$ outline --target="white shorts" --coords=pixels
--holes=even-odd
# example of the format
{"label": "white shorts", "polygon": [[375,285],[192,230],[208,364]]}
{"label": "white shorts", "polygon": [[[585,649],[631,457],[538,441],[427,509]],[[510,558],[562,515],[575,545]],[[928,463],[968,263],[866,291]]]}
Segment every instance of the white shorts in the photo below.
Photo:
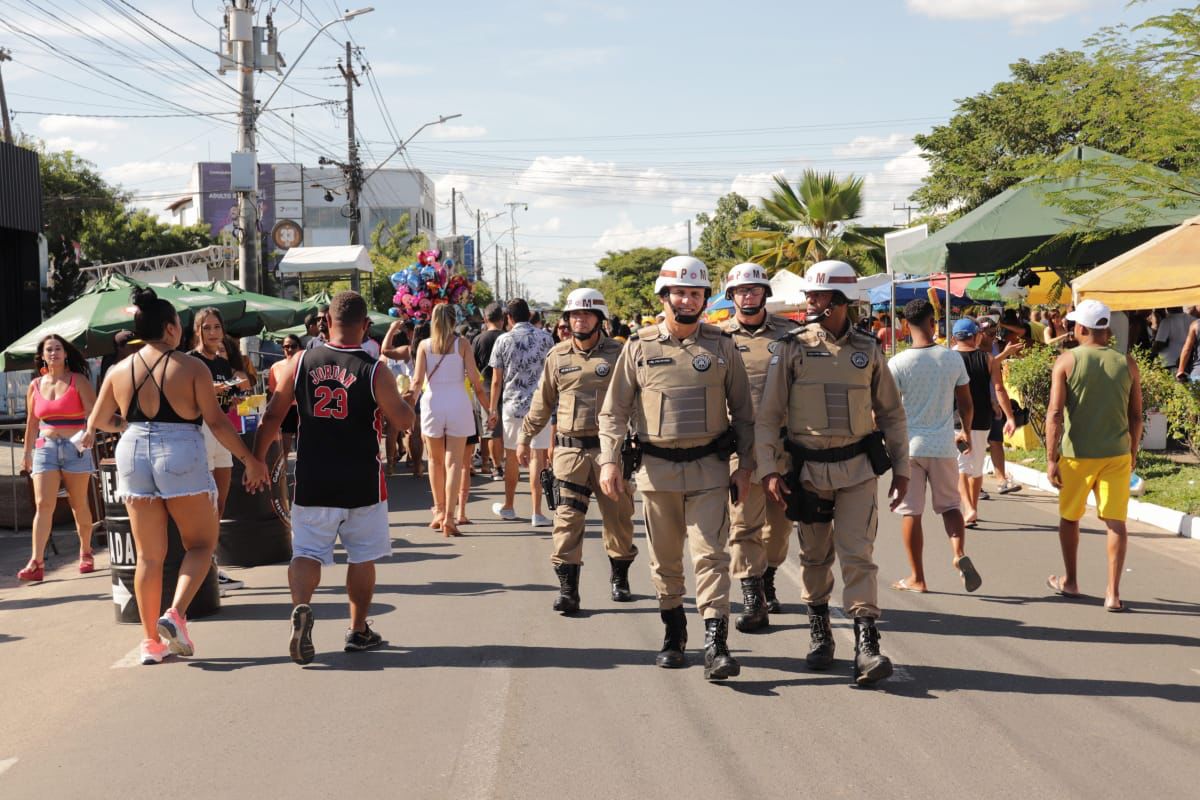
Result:
{"label": "white shorts", "polygon": [[[511,418],[503,414],[503,437],[505,449],[516,450],[520,440],[520,435],[524,421],[524,417]],[[551,444],[551,427],[548,423],[532,440],[530,444],[531,449],[548,449]]]}
{"label": "white shorts", "polygon": [[292,505],[291,513],[293,559],[308,558],[327,566],[334,564],[333,553],[335,540],[340,539],[347,553],[349,563],[354,564],[371,562],[387,558],[391,553],[391,546],[387,502],[382,501],[373,505],[349,509],[329,507]]}
{"label": "white shorts", "polygon": [[902,516],[922,516],[926,501],[926,485],[932,495],[932,505],[935,513],[942,514],[960,508],[960,497],[958,487],[958,472],[953,458],[921,457],[910,457],[910,480],[907,492],[895,511]]}
{"label": "white shorts", "polygon": [[984,462],[989,453],[988,444],[988,438],[989,430],[971,430],[970,435],[970,441],[972,448],[969,454],[960,453],[957,457],[958,471],[966,476],[976,478],[983,476],[983,468]]}
{"label": "white shorts", "polygon": [[206,448],[208,467],[209,471],[219,468],[233,468],[233,457],[230,451],[220,444],[207,424],[203,422],[202,427]]}

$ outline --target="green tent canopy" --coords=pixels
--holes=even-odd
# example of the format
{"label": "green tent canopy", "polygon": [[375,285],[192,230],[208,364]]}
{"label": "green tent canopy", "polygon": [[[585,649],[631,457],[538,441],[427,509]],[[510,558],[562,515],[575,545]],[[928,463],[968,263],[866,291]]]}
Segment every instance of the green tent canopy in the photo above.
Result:
{"label": "green tent canopy", "polygon": [[[893,273],[920,276],[936,272],[985,273],[1011,268],[1056,236],[1089,225],[1091,221],[1052,204],[1047,195],[1065,191],[1081,199],[1089,198],[1089,188],[1099,186],[1097,179],[1081,175],[1056,181],[1035,175],[1012,186],[918,244],[897,255],[892,266]],[[1034,260],[1038,267],[1063,267],[1101,263],[1134,247],[1200,213],[1200,201],[1180,204],[1173,208],[1164,208],[1148,200],[1133,203],[1149,214],[1139,230],[1117,234],[1092,242],[1080,243],[1065,239],[1038,250]],[[1056,165],[1077,161],[1104,161],[1134,167],[1138,162],[1086,146],[1074,146],[1055,159]],[[1104,216],[1101,226],[1115,229],[1128,224],[1132,218],[1128,210],[1118,210]],[[1162,169],[1163,176],[1179,181],[1179,176]]]}
{"label": "green tent canopy", "polygon": [[186,283],[176,282],[171,285],[188,291],[210,293],[243,300],[245,304],[244,313],[240,318],[226,321],[227,332],[234,337],[259,335],[263,331],[274,331],[301,323],[306,315],[316,305],[246,291],[236,284],[226,281],[212,281],[200,283]]}
{"label": "green tent canopy", "polygon": [[[88,357],[99,357],[113,352],[112,339],[116,331],[133,329],[133,308],[129,291],[145,284],[123,275],[109,275],[101,278],[74,302],[13,343],[0,354],[0,371],[31,369],[38,342],[47,334],[56,333],[77,347]],[[169,286],[155,287],[156,293],[175,307],[184,325],[190,325],[194,311],[211,306],[218,308],[227,320],[237,320],[242,316],[246,305],[245,301],[236,297],[204,291],[190,291]]]}

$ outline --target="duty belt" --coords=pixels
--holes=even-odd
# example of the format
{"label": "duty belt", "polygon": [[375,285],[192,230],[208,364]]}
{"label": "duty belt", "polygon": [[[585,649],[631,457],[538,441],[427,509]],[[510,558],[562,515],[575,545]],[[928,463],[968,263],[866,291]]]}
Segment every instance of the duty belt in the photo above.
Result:
{"label": "duty belt", "polygon": [[719,437],[706,444],[689,448],[671,448],[661,447],[645,441],[640,441],[639,446],[643,453],[676,463],[682,463],[696,460],[719,452]]}
{"label": "duty belt", "polygon": [[865,438],[857,442],[840,447],[820,449],[811,449],[805,448],[785,438],[784,443],[785,448],[794,459],[805,462],[830,463],[845,461],[867,452],[869,447],[869,439]]}
{"label": "duty belt", "polygon": [[592,436],[574,437],[558,434],[556,434],[555,439],[556,446],[563,447],[568,447],[584,449],[595,449],[600,447],[601,442],[599,436]]}

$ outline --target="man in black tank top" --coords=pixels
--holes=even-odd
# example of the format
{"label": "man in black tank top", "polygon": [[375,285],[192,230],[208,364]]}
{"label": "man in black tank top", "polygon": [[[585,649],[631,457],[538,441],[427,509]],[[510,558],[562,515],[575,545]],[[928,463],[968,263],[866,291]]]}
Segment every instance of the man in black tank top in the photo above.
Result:
{"label": "man in black tank top", "polygon": [[383,417],[399,431],[413,427],[414,412],[400,397],[390,372],[360,347],[369,325],[365,301],[355,292],[343,292],[334,297],[328,311],[329,342],[304,352],[281,377],[257,433],[254,451],[265,455],[294,399],[299,415],[294,503],[292,509],[293,557],[288,572],[293,605],[290,653],[294,662],[307,665],[316,653],[311,637],[313,614],[309,602],[320,581],[322,565],[333,565],[333,545],[339,537],[348,554],[347,588],[352,626],[345,636],[345,651],[367,650],[383,645],[383,639],[366,624],[375,583],[375,561],[390,555],[386,486],[379,448]]}
{"label": "man in black tank top", "polygon": [[969,380],[969,385],[974,410],[969,435],[971,446],[969,452],[960,454],[958,459],[960,495],[964,506],[965,527],[974,528],[978,522],[978,508],[983,482],[983,465],[988,449],[988,435],[992,426],[992,389],[995,382],[998,393],[1004,391],[999,370],[995,368],[990,354],[978,349],[979,327],[974,319],[966,317],[956,322],[953,329],[954,349],[963,359]]}

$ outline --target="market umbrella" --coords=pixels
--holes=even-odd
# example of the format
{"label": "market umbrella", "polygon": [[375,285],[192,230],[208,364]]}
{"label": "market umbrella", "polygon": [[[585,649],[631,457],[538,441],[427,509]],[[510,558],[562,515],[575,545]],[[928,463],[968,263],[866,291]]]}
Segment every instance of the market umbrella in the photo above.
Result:
{"label": "market umbrella", "polygon": [[705,312],[705,321],[711,324],[715,324],[730,318],[735,313],[735,307],[732,301],[722,296],[711,301]]}
{"label": "market umbrella", "polygon": [[[1038,264],[1051,267],[1103,263],[1200,213],[1200,201],[1187,202],[1170,209],[1137,197],[1138,188],[1130,185],[1130,207],[1108,213],[1098,222],[1102,228],[1117,228],[1132,222],[1134,209],[1147,214],[1139,229],[1084,244],[1066,239],[1047,246],[1051,238],[1095,223],[1085,217],[1071,214],[1051,203],[1048,195],[1060,192],[1086,199],[1099,182],[1083,175],[1056,181],[1035,175],[1009,188],[921,242],[897,254],[892,263],[893,272],[921,276],[940,271],[986,273],[1013,267],[1040,247],[1035,257]],[[1102,160],[1129,166],[1139,163],[1087,146],[1075,146],[1058,156],[1056,164]],[[1160,169],[1165,179],[1179,180],[1179,175]]]}
{"label": "market umbrella", "polygon": [[[31,369],[38,342],[48,333],[56,333],[79,348],[88,357],[99,357],[113,352],[112,337],[118,330],[133,330],[133,309],[129,290],[147,285],[123,275],[109,275],[101,278],[80,297],[55,315],[14,342],[0,354],[0,371]],[[193,292],[168,286],[154,286],[155,292],[174,306],[185,326],[190,324],[195,310],[210,306],[218,308],[226,319],[240,319],[246,302],[238,298],[206,292]]]}
{"label": "market umbrella", "polygon": [[1093,299],[1102,301],[1113,310],[1130,310],[1200,304],[1200,217],[1196,217],[1075,279],[1072,284],[1076,300]]}
{"label": "market umbrella", "polygon": [[[398,319],[375,311],[369,311],[369,317],[371,321],[369,332],[372,337],[381,337],[385,335],[392,323]],[[280,330],[262,332],[263,338],[274,341],[281,341],[289,335],[294,335],[302,337],[307,336],[308,331],[302,322],[301,324]]]}
{"label": "market umbrella", "polygon": [[302,323],[305,316],[316,305],[246,291],[239,286],[227,281],[213,281],[202,283],[178,283],[177,287],[194,292],[207,292],[245,300],[245,311],[239,319],[227,322],[227,332],[234,337],[257,335],[264,330],[273,331]]}
{"label": "market umbrella", "polygon": [[[1038,270],[1033,273],[1038,279],[1037,285],[1027,287],[1018,285],[1018,276],[1011,276],[1002,282],[996,272],[977,276],[967,285],[967,295],[973,300],[979,302],[1001,302],[1016,300],[1029,305],[1044,305],[1059,302],[1067,302],[1071,299],[1069,289],[1057,273],[1047,270]],[[1063,288],[1057,288],[1061,283]]]}
{"label": "market umbrella", "polygon": [[[910,283],[896,282],[895,287],[895,302],[897,307],[901,307],[912,300],[917,299],[928,299],[928,294],[931,284],[928,280]],[[892,298],[892,289],[890,285],[880,285],[870,288],[867,292],[867,296],[873,307],[877,310],[890,306]],[[943,283],[935,287],[939,300],[944,307],[946,303],[946,294]],[[966,299],[952,295],[951,300],[953,305],[960,307],[970,303]]]}

